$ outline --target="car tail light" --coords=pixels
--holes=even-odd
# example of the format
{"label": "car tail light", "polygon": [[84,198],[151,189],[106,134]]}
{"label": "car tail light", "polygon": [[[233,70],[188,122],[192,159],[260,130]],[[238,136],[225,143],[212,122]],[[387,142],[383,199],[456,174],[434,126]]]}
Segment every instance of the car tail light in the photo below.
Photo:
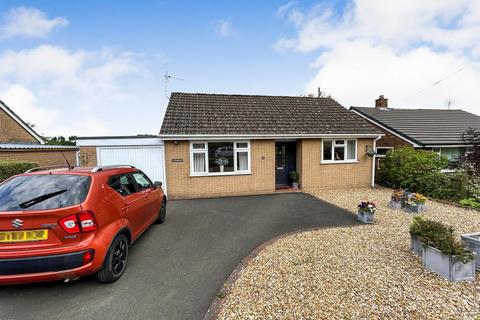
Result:
{"label": "car tail light", "polygon": [[77,217],[76,215],[72,215],[63,218],[59,220],[59,223],[62,228],[65,232],[70,234],[75,233],[79,233],[80,231],[80,225],[78,222]]}
{"label": "car tail light", "polygon": [[94,256],[94,251],[92,250],[88,251],[87,251],[83,253],[83,265],[87,264],[93,260]]}
{"label": "car tail light", "polygon": [[93,212],[89,211],[83,211],[78,214],[82,231],[85,232],[92,231],[97,229],[97,224]]}
{"label": "car tail light", "polygon": [[97,229],[97,225],[95,217],[92,211],[83,211],[76,215],[71,215],[63,218],[59,220],[59,224],[63,230],[67,233],[71,234],[75,233],[92,231]]}

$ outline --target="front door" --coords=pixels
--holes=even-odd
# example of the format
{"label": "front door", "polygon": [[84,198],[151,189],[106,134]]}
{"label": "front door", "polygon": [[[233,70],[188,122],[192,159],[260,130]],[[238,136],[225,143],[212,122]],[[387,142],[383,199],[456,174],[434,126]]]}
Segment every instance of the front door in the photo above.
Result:
{"label": "front door", "polygon": [[289,186],[289,173],[294,170],[296,170],[296,142],[275,142],[275,159],[276,179],[275,183],[277,187],[285,187]]}

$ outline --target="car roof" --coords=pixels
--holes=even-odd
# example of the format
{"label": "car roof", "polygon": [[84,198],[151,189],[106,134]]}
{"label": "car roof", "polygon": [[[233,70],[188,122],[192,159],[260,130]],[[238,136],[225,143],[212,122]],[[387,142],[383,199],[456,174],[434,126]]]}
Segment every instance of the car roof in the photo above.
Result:
{"label": "car roof", "polygon": [[96,167],[55,167],[35,168],[30,172],[26,171],[23,175],[31,175],[54,174],[61,174],[84,175],[111,175],[134,172],[139,170],[132,166],[98,166]]}

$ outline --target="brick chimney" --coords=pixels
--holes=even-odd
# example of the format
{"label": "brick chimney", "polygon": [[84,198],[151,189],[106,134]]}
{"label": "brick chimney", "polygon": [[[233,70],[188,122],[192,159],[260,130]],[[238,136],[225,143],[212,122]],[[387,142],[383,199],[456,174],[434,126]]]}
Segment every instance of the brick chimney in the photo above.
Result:
{"label": "brick chimney", "polygon": [[388,99],[384,98],[384,95],[380,95],[378,99],[375,100],[375,108],[381,109],[385,109],[388,108]]}

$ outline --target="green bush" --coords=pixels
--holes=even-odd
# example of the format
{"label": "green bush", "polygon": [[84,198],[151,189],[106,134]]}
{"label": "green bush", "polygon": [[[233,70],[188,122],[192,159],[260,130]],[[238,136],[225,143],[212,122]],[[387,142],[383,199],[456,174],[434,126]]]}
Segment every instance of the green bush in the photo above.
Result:
{"label": "green bush", "polygon": [[461,205],[468,206],[468,207],[480,209],[480,200],[474,197],[470,197],[470,198],[463,199],[460,201],[459,202]]}
{"label": "green bush", "polygon": [[464,262],[467,262],[475,258],[472,252],[464,247],[460,241],[455,239],[453,228],[435,220],[424,219],[420,216],[415,216],[410,227],[410,233],[419,237],[421,242],[425,245],[433,247],[448,255],[454,255]]}
{"label": "green bush", "polygon": [[435,198],[451,198],[455,196],[455,191],[451,188],[448,177],[440,171],[448,166],[448,159],[433,152],[424,150],[417,150],[409,146],[388,151],[386,156],[381,163],[380,170],[381,181],[387,186],[394,188],[404,188]]}
{"label": "green bush", "polygon": [[0,182],[4,181],[10,177],[18,174],[23,173],[29,169],[36,167],[38,167],[38,165],[34,163],[25,162],[13,161],[0,161]]}

